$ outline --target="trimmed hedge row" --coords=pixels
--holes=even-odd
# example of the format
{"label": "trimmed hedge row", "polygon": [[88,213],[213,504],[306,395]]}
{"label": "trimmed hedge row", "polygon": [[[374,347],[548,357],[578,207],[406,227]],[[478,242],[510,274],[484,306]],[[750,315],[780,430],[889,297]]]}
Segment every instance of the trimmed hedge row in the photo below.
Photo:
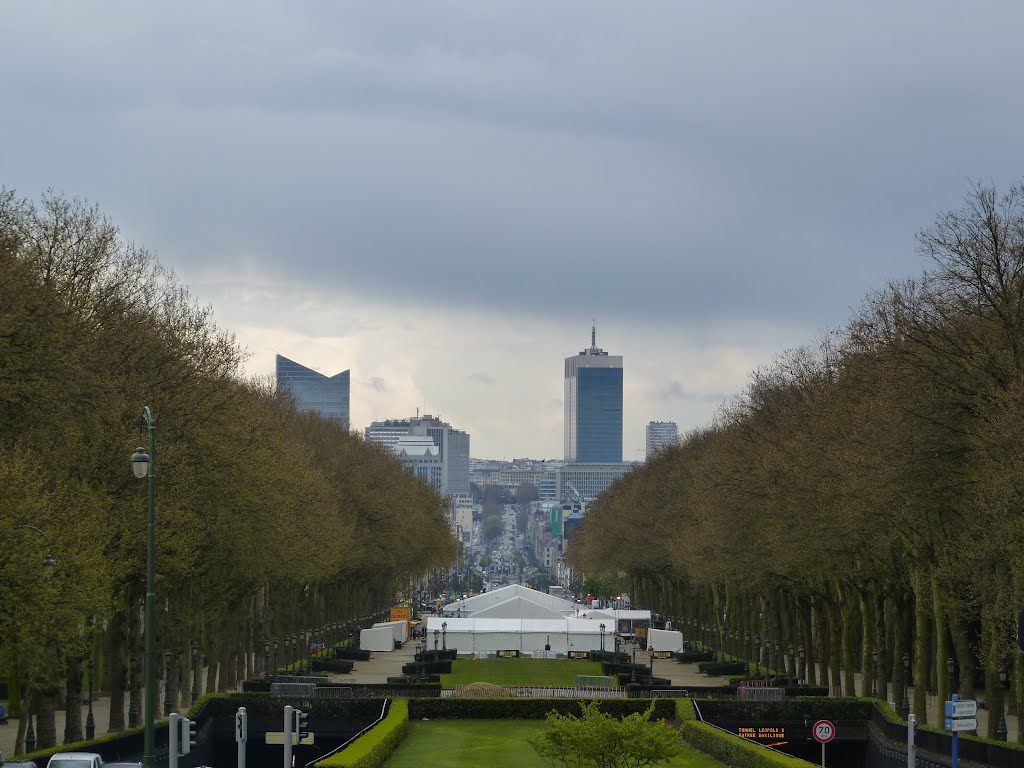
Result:
{"label": "trimmed hedge row", "polygon": [[369,661],[372,653],[368,650],[364,650],[356,648],[336,648],[332,648],[332,657],[335,659],[346,659],[356,661]]}
{"label": "trimmed hedge row", "polygon": [[316,672],[329,672],[333,674],[346,674],[352,671],[354,664],[354,660],[342,659],[315,658],[311,660],[311,671]]}
{"label": "trimmed hedge row", "polygon": [[429,650],[421,653],[417,652],[414,657],[416,661],[424,661],[424,662],[448,660],[453,662],[457,657],[457,649],[448,649],[444,650]]}
{"label": "trimmed hedge row", "polygon": [[700,662],[697,669],[702,673],[712,676],[721,676],[742,675],[747,673],[747,665],[742,662]]}
{"label": "trimmed hedge row", "polygon": [[699,702],[702,712],[707,720],[746,721],[816,719],[823,716],[836,720],[869,721],[875,701],[867,699],[843,698],[830,699],[824,702],[818,698],[808,697],[772,702],[748,702],[733,700],[711,700]]}
{"label": "trimmed hedge row", "polygon": [[675,699],[675,719],[679,723],[697,720],[697,716],[693,701],[692,699],[681,699]]}
{"label": "trimmed hedge row", "polygon": [[711,651],[687,651],[683,652],[677,652],[673,653],[673,658],[680,663],[688,663],[709,662],[714,660],[714,653]]}
{"label": "trimmed hedge row", "polygon": [[419,662],[414,662],[403,665],[402,670],[403,674],[410,675],[428,674],[429,675],[450,674],[452,667],[452,660],[437,660],[439,661]]}
{"label": "trimmed hedge row", "polygon": [[[544,719],[548,713],[554,711],[563,715],[580,713],[580,699],[508,699],[416,698],[409,701],[409,716],[414,719]],[[596,699],[601,711],[618,718],[632,714],[645,712],[654,703],[653,720],[672,720],[676,715],[674,699]]]}
{"label": "trimmed hedge row", "polygon": [[326,768],[381,768],[404,738],[408,730],[409,718],[409,708],[407,700],[397,699],[392,701],[388,713],[382,721],[347,747],[316,763],[316,766]]}
{"label": "trimmed hedge row", "polygon": [[684,741],[694,748],[716,759],[733,768],[807,768],[808,763],[804,760],[786,755],[734,735],[703,722],[689,720],[681,723],[680,732]]}

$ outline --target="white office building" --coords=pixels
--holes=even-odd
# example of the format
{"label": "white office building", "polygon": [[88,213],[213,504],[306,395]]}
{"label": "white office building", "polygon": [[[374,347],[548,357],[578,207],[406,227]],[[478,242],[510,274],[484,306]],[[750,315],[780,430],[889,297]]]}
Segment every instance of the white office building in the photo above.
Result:
{"label": "white office building", "polygon": [[650,459],[661,450],[667,447],[673,446],[678,443],[679,436],[677,423],[670,421],[652,421],[646,425],[646,458]]}

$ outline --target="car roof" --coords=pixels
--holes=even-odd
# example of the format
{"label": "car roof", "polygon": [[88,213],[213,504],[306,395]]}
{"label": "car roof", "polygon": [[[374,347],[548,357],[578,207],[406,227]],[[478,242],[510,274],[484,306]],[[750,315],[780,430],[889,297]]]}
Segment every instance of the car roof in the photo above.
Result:
{"label": "car roof", "polygon": [[85,752],[59,752],[52,755],[50,759],[58,758],[87,759],[91,759],[95,757],[100,757],[99,753]]}

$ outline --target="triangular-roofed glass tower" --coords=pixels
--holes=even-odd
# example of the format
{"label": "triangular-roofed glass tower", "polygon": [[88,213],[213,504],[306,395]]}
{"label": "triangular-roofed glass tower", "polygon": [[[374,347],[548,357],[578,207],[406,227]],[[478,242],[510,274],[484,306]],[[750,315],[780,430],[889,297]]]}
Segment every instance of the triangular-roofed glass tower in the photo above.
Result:
{"label": "triangular-roofed glass tower", "polygon": [[290,392],[295,398],[300,410],[314,410],[326,417],[341,420],[347,429],[350,424],[350,371],[346,370],[330,377],[321,374],[277,353],[276,358],[276,379],[278,388]]}

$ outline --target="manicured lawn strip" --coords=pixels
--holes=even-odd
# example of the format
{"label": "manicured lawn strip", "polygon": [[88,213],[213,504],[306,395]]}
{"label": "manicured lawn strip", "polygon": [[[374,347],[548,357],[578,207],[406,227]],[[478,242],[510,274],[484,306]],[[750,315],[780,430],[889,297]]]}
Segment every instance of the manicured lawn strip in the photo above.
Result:
{"label": "manicured lawn strip", "polygon": [[411,722],[406,738],[385,764],[385,768],[480,768],[548,768],[548,764],[537,755],[525,740],[539,731],[544,723],[536,721],[465,720],[448,721]]}
{"label": "manicured lawn strip", "polygon": [[[385,764],[384,768],[474,768],[548,768],[548,764],[540,758],[526,742],[527,738],[539,732],[545,726],[542,721],[469,720],[450,721],[435,720],[431,721],[411,721],[407,736]],[[721,768],[722,764],[687,747],[687,752],[672,761],[662,765],[692,768]]]}
{"label": "manicured lawn strip", "polygon": [[582,661],[562,659],[534,659],[530,658],[504,659],[455,659],[451,674],[441,676],[441,687],[452,688],[476,682],[486,682],[504,686],[574,686],[577,675],[591,675],[598,676],[602,674],[600,662]]}

